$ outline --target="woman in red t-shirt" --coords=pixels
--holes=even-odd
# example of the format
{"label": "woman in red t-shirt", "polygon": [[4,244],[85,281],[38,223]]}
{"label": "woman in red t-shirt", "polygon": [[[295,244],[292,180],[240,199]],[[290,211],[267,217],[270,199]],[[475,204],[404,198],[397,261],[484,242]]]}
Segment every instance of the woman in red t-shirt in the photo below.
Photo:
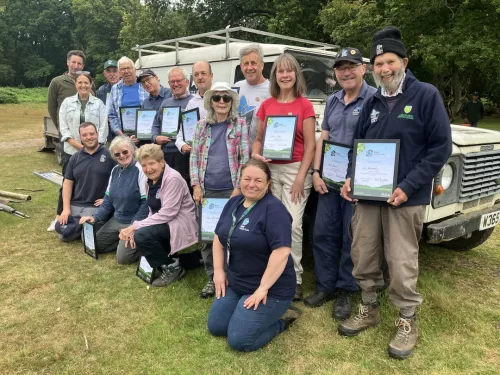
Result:
{"label": "woman in red t-shirt", "polygon": [[[301,287],[303,270],[301,265],[302,251],[302,218],[312,185],[312,177],[309,172],[315,151],[315,113],[311,102],[302,96],[306,89],[306,84],[297,61],[291,54],[280,54],[273,65],[270,78],[270,91],[271,97],[262,103],[257,114],[257,136],[252,148],[252,158],[269,162],[272,178],[272,192],[274,196],[281,200],[290,213],[293,219],[292,230],[292,256],[297,279],[296,291],[294,300],[302,300],[302,292]],[[262,151],[264,130],[264,122],[267,116],[274,115],[297,115],[297,123],[292,158],[288,161],[273,161],[265,158],[261,155]]]}

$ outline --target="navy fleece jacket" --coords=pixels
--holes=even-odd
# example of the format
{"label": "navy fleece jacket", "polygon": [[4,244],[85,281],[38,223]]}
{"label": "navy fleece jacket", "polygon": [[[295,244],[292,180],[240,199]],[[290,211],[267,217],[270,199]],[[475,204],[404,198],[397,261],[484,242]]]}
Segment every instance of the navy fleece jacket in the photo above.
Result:
{"label": "navy fleece jacket", "polygon": [[[427,205],[430,201],[433,178],[447,161],[452,151],[451,132],[450,122],[441,97],[437,89],[432,85],[418,81],[408,69],[403,86],[403,93],[398,95],[398,100],[391,112],[385,98],[381,94],[380,87],[375,95],[365,102],[354,135],[354,139],[400,139],[399,165],[397,180],[397,185],[408,197],[408,201],[401,206]],[[347,176],[351,178],[351,156]]]}

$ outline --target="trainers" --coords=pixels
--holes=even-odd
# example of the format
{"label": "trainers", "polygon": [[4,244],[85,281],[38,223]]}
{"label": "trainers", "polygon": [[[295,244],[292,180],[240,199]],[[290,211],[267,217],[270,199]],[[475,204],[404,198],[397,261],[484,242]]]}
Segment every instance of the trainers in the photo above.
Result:
{"label": "trainers", "polygon": [[301,284],[296,284],[296,288],[294,298],[293,296],[293,301],[301,301],[303,298],[303,294],[301,286]]}
{"label": "trainers", "polygon": [[210,297],[214,297],[215,295],[215,287],[214,282],[211,277],[202,290],[200,294],[200,297],[205,299]]}
{"label": "trainers", "polygon": [[325,303],[335,298],[335,294],[333,293],[318,292],[314,294],[309,296],[304,299],[304,304],[309,307],[319,307],[323,305]]}
{"label": "trainers", "polygon": [[55,226],[58,220],[59,219],[54,219],[50,224],[48,228],[47,229],[48,232],[53,231],[55,231]]}
{"label": "trainers", "polygon": [[401,316],[397,319],[395,323],[397,330],[395,337],[390,341],[388,348],[388,352],[391,357],[397,359],[405,359],[409,357],[412,353],[417,341],[418,335],[418,326],[416,316],[415,314],[412,318],[404,318]]}
{"label": "trainers", "polygon": [[182,279],[185,274],[185,270],[181,267],[178,259],[176,259],[174,263],[167,265],[161,266],[162,272],[160,276],[152,282],[152,286],[159,287],[164,287],[169,285],[178,280]]}
{"label": "trainers", "polygon": [[287,330],[295,321],[295,320],[299,318],[302,313],[302,311],[298,308],[292,305],[290,305],[286,311],[282,316],[281,319],[283,322],[283,331]]}
{"label": "trainers", "polygon": [[353,317],[350,318],[339,324],[338,329],[339,334],[346,336],[354,336],[367,329],[368,328],[377,326],[381,320],[378,303],[374,303],[376,304],[368,305],[360,304],[359,313]]}
{"label": "trainers", "polygon": [[352,292],[345,290],[339,290],[337,298],[334,305],[332,315],[334,319],[340,320],[344,320],[350,317],[352,308]]}

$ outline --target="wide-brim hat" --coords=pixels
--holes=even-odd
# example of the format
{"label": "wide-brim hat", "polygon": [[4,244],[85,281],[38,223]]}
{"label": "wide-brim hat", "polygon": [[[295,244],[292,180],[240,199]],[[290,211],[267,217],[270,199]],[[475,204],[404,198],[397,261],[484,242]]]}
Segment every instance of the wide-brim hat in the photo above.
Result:
{"label": "wide-brim hat", "polygon": [[214,92],[227,92],[232,98],[232,106],[238,109],[240,100],[238,94],[232,89],[230,84],[225,82],[214,82],[210,90],[206,91],[204,95],[204,106],[207,111],[211,108],[211,100]]}

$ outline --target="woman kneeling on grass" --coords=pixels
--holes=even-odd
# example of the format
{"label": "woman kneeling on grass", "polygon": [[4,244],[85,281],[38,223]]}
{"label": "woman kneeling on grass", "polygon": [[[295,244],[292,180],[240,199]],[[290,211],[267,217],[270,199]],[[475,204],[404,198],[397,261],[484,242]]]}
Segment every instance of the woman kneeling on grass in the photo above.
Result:
{"label": "woman kneeling on grass", "polygon": [[134,159],[135,145],[129,137],[123,136],[117,136],[110,145],[110,153],[118,164],[113,168],[103,202],[93,216],[88,216],[80,218],[80,224],[87,222],[96,222],[96,250],[101,253],[116,251],[117,264],[128,264],[136,262],[139,257],[137,250],[125,245],[125,241],[119,239],[119,234],[121,230],[129,226],[133,221],[145,219],[148,215],[148,208],[146,198],[146,183],[147,179],[139,163]]}
{"label": "woman kneeling on grass", "polygon": [[149,209],[149,215],[145,220],[135,221],[131,225],[120,232],[120,239],[130,242],[131,247],[138,249],[140,255],[144,256],[153,269],[159,269],[161,273],[160,277],[154,280],[152,285],[159,287],[167,286],[185,275],[185,271],[177,257],[171,257],[176,253],[197,243],[198,239],[197,225],[195,214],[195,206],[186,183],[180,174],[165,163],[163,152],[159,145],[150,144],[142,146],[137,152],[136,156],[147,178],[147,202]]}
{"label": "woman kneeling on grass", "polygon": [[[214,279],[216,290],[216,298],[213,303],[208,318],[208,329],[214,336],[227,336],[229,346],[238,351],[254,351],[264,346],[278,334],[287,329],[300,314],[299,310],[290,305],[295,292],[296,277],[291,256],[291,241],[292,219],[284,205],[269,193],[271,174],[268,165],[264,162],[252,159],[242,167],[241,186],[242,195],[231,198],[224,208],[216,228],[213,245]],[[227,278],[224,269],[225,262],[227,266]]]}

